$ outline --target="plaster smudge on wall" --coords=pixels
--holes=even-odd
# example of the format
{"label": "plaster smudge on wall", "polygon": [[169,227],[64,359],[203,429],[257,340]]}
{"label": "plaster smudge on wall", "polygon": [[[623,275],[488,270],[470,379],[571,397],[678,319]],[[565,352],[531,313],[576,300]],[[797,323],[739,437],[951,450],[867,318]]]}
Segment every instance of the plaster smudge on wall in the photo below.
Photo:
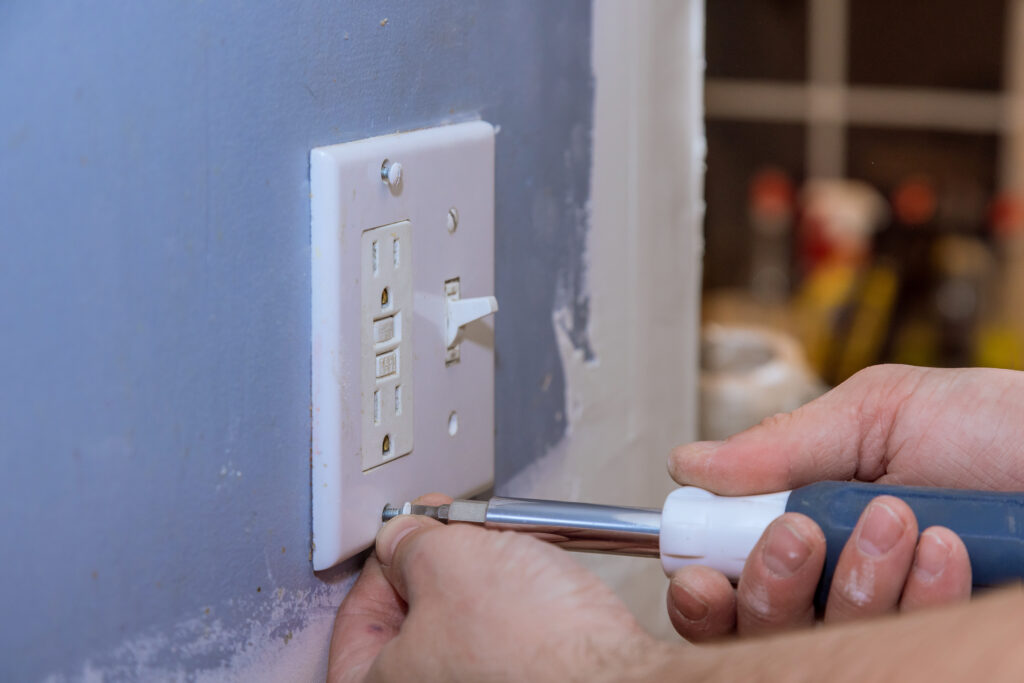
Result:
{"label": "plaster smudge on wall", "polygon": [[106,683],[125,681],[286,681],[305,681],[324,680],[328,655],[326,649],[338,604],[355,579],[355,573],[340,583],[307,590],[275,589],[270,599],[240,598],[219,606],[204,607],[201,614],[162,628],[154,628],[128,639],[108,652],[93,654],[76,671],[48,675],[44,680],[48,683],[75,681]]}
{"label": "plaster smudge on wall", "polygon": [[[564,227],[569,233],[567,259],[563,262],[555,298],[556,319],[574,348],[580,351],[587,362],[595,360],[594,352],[590,342],[588,327],[590,311],[590,298],[587,292],[587,233],[591,225],[589,184],[584,199],[575,195],[577,188],[572,186],[566,200],[567,210],[570,214],[570,224]],[[590,126],[578,125],[572,127],[570,142],[566,154],[566,171],[582,166],[589,168],[591,158],[592,136]]]}

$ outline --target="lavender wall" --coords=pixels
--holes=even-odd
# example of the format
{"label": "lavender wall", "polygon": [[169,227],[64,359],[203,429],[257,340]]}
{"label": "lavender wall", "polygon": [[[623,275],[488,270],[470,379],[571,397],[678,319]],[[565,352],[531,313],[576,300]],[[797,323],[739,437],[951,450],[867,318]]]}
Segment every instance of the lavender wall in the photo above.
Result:
{"label": "lavender wall", "polygon": [[497,294],[503,308],[497,324],[497,465],[499,482],[511,478],[563,436],[564,381],[550,316],[556,305],[570,305],[569,337],[588,354],[582,256],[587,219],[593,87],[590,65],[591,4],[585,1],[376,3],[318,0],[291,3],[14,1],[0,4],[0,464],[0,545],[3,549],[0,680],[201,679],[259,664],[269,651],[296,676],[314,676],[325,645],[324,630],[356,564],[316,577],[310,567],[309,261],[308,152],[314,146],[479,117],[497,125]]}

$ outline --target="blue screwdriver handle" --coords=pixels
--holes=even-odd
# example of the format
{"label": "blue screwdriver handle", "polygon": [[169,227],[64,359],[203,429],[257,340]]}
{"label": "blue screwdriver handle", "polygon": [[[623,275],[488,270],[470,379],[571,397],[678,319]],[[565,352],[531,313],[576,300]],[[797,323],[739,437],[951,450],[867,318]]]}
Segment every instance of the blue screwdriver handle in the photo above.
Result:
{"label": "blue screwdriver handle", "polygon": [[825,566],[815,597],[815,604],[819,611],[824,609],[838,559],[860,516],[871,500],[880,495],[891,495],[905,501],[915,514],[921,531],[933,525],[944,526],[956,532],[966,545],[971,563],[974,588],[991,587],[1024,578],[1024,493],[1014,493],[826,481],[792,490],[786,506],[786,512],[799,512],[811,518],[821,527],[827,541]]}

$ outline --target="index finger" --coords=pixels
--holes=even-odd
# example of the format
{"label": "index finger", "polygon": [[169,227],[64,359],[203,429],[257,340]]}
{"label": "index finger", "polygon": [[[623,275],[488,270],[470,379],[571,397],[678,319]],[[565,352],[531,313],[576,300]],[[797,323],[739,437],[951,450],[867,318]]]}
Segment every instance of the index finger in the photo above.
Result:
{"label": "index finger", "polygon": [[790,413],[777,415],[722,442],[700,442],[679,447],[670,455],[669,472],[678,483],[698,486],[723,495],[742,495],[780,491],[823,480],[875,479],[885,473],[888,437],[898,417],[899,407],[915,388],[922,369],[902,366],[876,366],[864,370],[826,394]]}
{"label": "index finger", "polygon": [[[328,681],[335,683],[362,680],[384,646],[397,636],[407,611],[407,606],[385,575],[376,555],[371,554],[365,564],[361,574],[340,606],[335,622],[331,643],[329,660]],[[440,493],[430,493],[417,498],[412,502],[424,505],[443,505],[451,502],[451,497]]]}
{"label": "index finger", "polygon": [[371,554],[368,558],[361,574],[340,606],[335,622],[331,641],[327,680],[331,683],[343,683],[362,680],[384,645],[397,636],[406,611],[405,604],[385,577],[375,556]]}

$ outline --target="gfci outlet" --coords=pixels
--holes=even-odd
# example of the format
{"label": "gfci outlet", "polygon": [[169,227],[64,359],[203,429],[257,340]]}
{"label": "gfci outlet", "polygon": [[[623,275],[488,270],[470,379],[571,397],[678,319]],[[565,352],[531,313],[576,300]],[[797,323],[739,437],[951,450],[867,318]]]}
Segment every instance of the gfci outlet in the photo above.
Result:
{"label": "gfci outlet", "polygon": [[413,295],[411,247],[411,222],[404,222],[363,231],[360,248],[361,269],[360,354],[363,423],[361,432],[362,466],[365,471],[413,451],[414,380],[412,370],[412,333]]}
{"label": "gfci outlet", "polygon": [[312,323],[312,418],[313,566],[317,570],[328,568],[372,544],[385,503],[400,503],[432,490],[464,498],[492,486],[494,467],[494,341],[492,313],[498,309],[494,295],[494,129],[485,122],[471,122],[317,148],[311,151]]}

